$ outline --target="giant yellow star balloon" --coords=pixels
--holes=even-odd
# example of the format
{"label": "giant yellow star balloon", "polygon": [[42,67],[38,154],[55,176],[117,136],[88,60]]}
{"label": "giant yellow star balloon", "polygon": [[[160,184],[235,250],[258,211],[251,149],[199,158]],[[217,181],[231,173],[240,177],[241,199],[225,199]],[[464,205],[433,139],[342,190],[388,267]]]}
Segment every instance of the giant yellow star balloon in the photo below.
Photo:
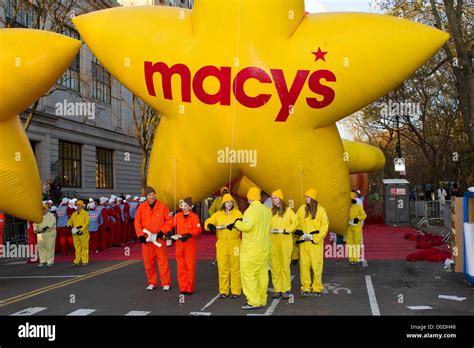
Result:
{"label": "giant yellow star balloon", "polygon": [[328,209],[332,231],[345,235],[348,217],[350,187],[348,173],[382,169],[385,160],[378,149],[347,142],[344,147],[334,123],[378,99],[411,75],[434,54],[448,38],[447,34],[427,26],[394,17],[357,13],[332,13],[304,15],[304,0],[196,0],[194,10],[166,7],[138,7],[109,9],[76,17],[74,23],[85,41],[104,66],[129,89],[164,115],[157,132],[149,166],[148,181],[167,204],[173,206],[176,199],[191,195],[196,201],[206,197],[220,185],[242,172],[267,192],[281,187],[286,197],[301,205],[306,188],[315,187],[319,192],[319,202]]}
{"label": "giant yellow star balloon", "polygon": [[38,169],[33,151],[18,115],[50,89],[70,64],[80,47],[80,41],[49,32],[29,29],[0,29],[0,211],[20,218],[40,223],[42,219],[42,187]]}

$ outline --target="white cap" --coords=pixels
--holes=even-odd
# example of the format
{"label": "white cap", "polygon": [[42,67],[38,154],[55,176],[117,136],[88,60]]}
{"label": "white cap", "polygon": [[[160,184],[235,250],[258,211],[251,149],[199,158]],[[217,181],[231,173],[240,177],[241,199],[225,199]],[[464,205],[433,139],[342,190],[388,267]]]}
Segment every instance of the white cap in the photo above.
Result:
{"label": "white cap", "polygon": [[360,190],[356,190],[357,193],[360,194],[361,194],[361,191]]}
{"label": "white cap", "polygon": [[127,200],[130,199],[132,196],[128,194],[125,196],[126,201]]}
{"label": "white cap", "polygon": [[146,202],[146,197],[140,197],[139,200],[140,203],[144,202],[145,200]]}
{"label": "white cap", "polygon": [[134,196],[133,201],[137,201],[141,198],[139,196]]}
{"label": "white cap", "polygon": [[53,203],[53,201],[51,200],[46,201],[49,203]]}
{"label": "white cap", "polygon": [[48,203],[46,202],[48,201],[44,200],[42,201],[42,205],[44,205]]}
{"label": "white cap", "polygon": [[53,212],[57,211],[57,207],[56,206],[52,206],[51,208],[51,212]]}
{"label": "white cap", "polygon": [[123,201],[123,199],[121,197],[117,197],[117,201]]}
{"label": "white cap", "polygon": [[107,201],[110,203],[114,203],[115,202],[115,198],[111,198]]}
{"label": "white cap", "polygon": [[71,201],[67,198],[63,198],[62,200],[62,204],[70,203],[68,202]]}
{"label": "white cap", "polygon": [[90,197],[89,200],[89,202],[92,202],[90,203],[94,202],[94,199]]}
{"label": "white cap", "polygon": [[78,201],[78,199],[77,198],[73,198],[72,201],[73,203],[74,201],[74,203]]}
{"label": "white cap", "polygon": [[88,204],[88,209],[92,209],[93,211],[96,207],[96,203],[94,202],[92,202]]}
{"label": "white cap", "polygon": [[108,202],[108,201],[107,197],[100,197],[100,204],[104,204],[104,203]]}

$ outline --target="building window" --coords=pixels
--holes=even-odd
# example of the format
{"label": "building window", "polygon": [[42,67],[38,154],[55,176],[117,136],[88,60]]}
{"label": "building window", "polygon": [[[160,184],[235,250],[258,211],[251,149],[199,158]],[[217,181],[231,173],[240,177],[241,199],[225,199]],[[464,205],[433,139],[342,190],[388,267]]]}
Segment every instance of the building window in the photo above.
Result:
{"label": "building window", "polygon": [[93,81],[92,90],[92,97],[97,100],[104,103],[111,104],[111,76],[99,62],[95,56],[94,56],[92,60],[92,77]]}
{"label": "building window", "polygon": [[113,189],[113,151],[108,149],[98,148],[97,146],[96,151],[96,189]]}
{"label": "building window", "polygon": [[81,187],[82,183],[81,176],[81,146],[82,145],[64,141],[59,141],[59,176],[62,187]]}
{"label": "building window", "polygon": [[[79,92],[80,92],[80,51],[74,59],[69,67],[66,71],[62,76],[58,83],[66,88]],[[61,34],[65,35],[78,40],[80,39],[79,33],[75,30],[69,27],[62,27],[60,31]]]}
{"label": "building window", "polygon": [[13,0],[5,0],[5,21],[7,27],[28,28],[33,28],[35,21],[36,23],[37,15],[36,8],[30,3],[32,2]]}

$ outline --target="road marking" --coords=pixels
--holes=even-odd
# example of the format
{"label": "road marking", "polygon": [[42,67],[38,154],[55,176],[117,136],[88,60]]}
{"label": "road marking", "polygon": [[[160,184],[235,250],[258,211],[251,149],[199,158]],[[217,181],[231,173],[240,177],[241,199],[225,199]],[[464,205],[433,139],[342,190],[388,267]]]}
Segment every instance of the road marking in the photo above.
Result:
{"label": "road marking", "polygon": [[96,309],[78,309],[66,315],[69,316],[86,316],[96,311]]}
{"label": "road marking", "polygon": [[373,317],[374,316],[380,316],[380,312],[376,298],[375,293],[373,286],[371,277],[370,275],[366,275],[365,277],[368,294],[371,309]]}
{"label": "road marking", "polygon": [[439,297],[437,298],[444,299],[445,299],[457,301],[463,301],[467,298],[463,297],[462,297],[447,295],[439,295]]}
{"label": "road marking", "polygon": [[10,304],[30,298],[52,290],[58,289],[65,286],[73,284],[77,282],[81,281],[112,271],[116,270],[135,263],[140,262],[140,260],[128,260],[130,261],[125,261],[113,266],[106,268],[87,274],[81,276],[77,278],[67,280],[41,288],[37,289],[2,300],[0,302],[0,307],[6,306]]}
{"label": "road marking", "polygon": [[209,301],[202,309],[201,307],[201,312],[203,312],[206,308],[210,306],[219,298],[220,294],[217,294],[214,298]]}
{"label": "road marking", "polygon": [[30,307],[17,312],[10,315],[13,316],[30,316],[40,312],[47,309],[47,307]]}
{"label": "road marking", "polygon": [[251,313],[247,314],[247,316],[266,316],[266,314]]}
{"label": "road marking", "polygon": [[0,279],[39,279],[58,278],[77,278],[82,276],[80,275],[63,275],[61,276],[10,276],[0,277]]}
{"label": "road marking", "polygon": [[[278,299],[274,299],[266,311],[263,315],[268,316],[272,315],[277,307],[281,300],[281,298],[276,298]],[[295,275],[291,276],[290,284],[291,284],[295,276],[293,276]]]}
{"label": "road marking", "polygon": [[145,316],[149,314],[151,312],[149,311],[131,311],[124,315],[127,316]]}
{"label": "road marking", "polygon": [[13,262],[5,263],[2,265],[14,265],[25,264],[28,262],[26,261],[15,261]]}
{"label": "road marking", "polygon": [[367,259],[364,259],[362,262],[363,267],[368,267],[368,263]]}
{"label": "road marking", "polygon": [[209,316],[213,313],[209,312],[191,312],[190,315],[197,316]]}
{"label": "road marking", "polygon": [[408,306],[406,307],[412,310],[424,310],[433,309],[432,307],[428,306]]}

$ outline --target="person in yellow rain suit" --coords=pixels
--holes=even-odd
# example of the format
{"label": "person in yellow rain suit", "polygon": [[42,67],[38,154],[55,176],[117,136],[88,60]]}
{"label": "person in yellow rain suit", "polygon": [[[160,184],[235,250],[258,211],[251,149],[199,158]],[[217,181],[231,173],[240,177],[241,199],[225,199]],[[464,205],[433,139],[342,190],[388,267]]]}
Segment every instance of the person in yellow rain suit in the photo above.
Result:
{"label": "person in yellow rain suit", "polygon": [[[215,199],[211,205],[208,210],[209,216],[211,216],[215,213],[221,209],[223,202],[223,197],[230,192],[228,187],[225,186],[220,189],[220,196],[219,196]],[[237,205],[233,197],[232,199],[233,203],[237,208]]]}
{"label": "person in yellow rain suit", "polygon": [[89,261],[89,239],[90,237],[88,228],[90,220],[88,212],[84,210],[84,202],[80,200],[76,202],[77,210],[71,216],[68,221],[68,227],[72,228],[73,240],[74,245],[75,249],[75,258],[72,265],[75,266],[79,266],[82,261],[82,266],[87,266]]}
{"label": "person in yellow rain suit", "polygon": [[235,228],[228,228],[235,220],[242,218],[242,214],[238,209],[234,203],[233,197],[229,194],[225,194],[222,199],[223,203],[221,209],[215,213],[205,221],[205,229],[216,233],[217,240],[216,245],[216,251],[219,281],[219,288],[220,298],[225,298],[229,296],[229,290],[230,288],[232,298],[235,299],[241,295],[242,289],[240,275],[240,258],[241,232]]}
{"label": "person in yellow rain suit", "polygon": [[241,276],[243,292],[247,299],[247,303],[240,308],[246,310],[260,308],[266,305],[267,301],[268,277],[268,263],[271,250],[271,211],[260,202],[260,188],[252,187],[247,194],[249,206],[243,215],[243,219],[237,219],[232,227],[236,228],[243,232],[240,254],[240,262]]}
{"label": "person in yellow rain suit", "polygon": [[[305,194],[306,204],[302,205],[297,211],[298,225],[298,230],[294,232],[299,235],[300,239],[298,242],[300,246],[300,267],[301,289],[303,296],[310,296],[312,292],[315,296],[319,297],[323,289],[322,278],[324,254],[324,239],[328,231],[328,217],[325,208],[321,206],[317,200],[318,192],[314,189],[310,188]],[[313,281],[311,285],[311,270],[313,273]]]}
{"label": "person in yellow rain suit", "polygon": [[37,267],[41,268],[45,266],[52,267],[54,263],[55,250],[56,234],[57,234],[56,227],[56,219],[54,215],[48,211],[49,207],[48,204],[43,204],[43,220],[39,223],[34,223],[33,226],[34,233],[36,234],[37,240],[37,247],[39,255],[39,263]]}
{"label": "person in yellow rain suit", "polygon": [[271,272],[273,288],[273,298],[278,298],[289,299],[291,287],[291,272],[290,267],[293,248],[293,233],[296,229],[298,222],[296,215],[292,209],[286,206],[283,200],[283,192],[279,189],[272,193],[272,217],[271,221],[272,235],[272,245],[270,259]]}
{"label": "person in yellow rain suit", "polygon": [[357,196],[355,192],[351,192],[351,200],[352,204],[350,209],[349,222],[346,238],[346,246],[350,265],[358,265],[361,260],[360,258],[361,254],[362,232],[362,223],[367,217],[366,213],[361,205],[357,204]]}

